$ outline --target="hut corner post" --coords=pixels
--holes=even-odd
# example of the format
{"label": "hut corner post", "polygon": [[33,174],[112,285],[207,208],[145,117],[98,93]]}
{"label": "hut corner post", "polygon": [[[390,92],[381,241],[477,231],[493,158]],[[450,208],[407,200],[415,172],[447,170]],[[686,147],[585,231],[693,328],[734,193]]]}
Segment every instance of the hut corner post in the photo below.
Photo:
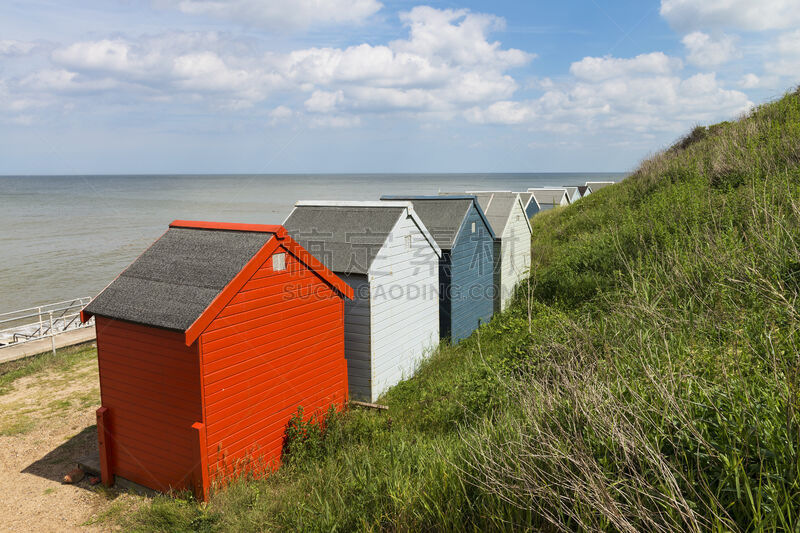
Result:
{"label": "hut corner post", "polygon": [[205,503],[208,499],[209,484],[206,436],[206,429],[204,424],[200,422],[196,422],[192,425],[193,443],[193,447],[195,470],[193,474],[194,495],[197,500]]}
{"label": "hut corner post", "polygon": [[102,482],[107,488],[114,484],[114,475],[111,468],[111,455],[110,451],[111,437],[108,425],[109,421],[109,412],[107,407],[101,407],[96,410],[96,415],[98,438],[98,445],[101,475]]}

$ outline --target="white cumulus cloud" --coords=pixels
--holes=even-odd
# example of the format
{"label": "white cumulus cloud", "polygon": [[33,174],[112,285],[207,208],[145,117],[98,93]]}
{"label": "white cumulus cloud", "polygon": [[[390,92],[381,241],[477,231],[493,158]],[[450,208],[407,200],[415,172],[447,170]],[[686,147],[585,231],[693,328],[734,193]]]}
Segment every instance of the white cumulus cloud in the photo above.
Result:
{"label": "white cumulus cloud", "polygon": [[513,101],[501,101],[493,103],[484,109],[476,107],[471,108],[466,111],[465,115],[468,120],[474,123],[485,124],[485,123],[498,124],[518,124],[532,121],[535,117],[534,105]]}
{"label": "white cumulus cloud", "polygon": [[[384,43],[358,43],[351,46],[307,47],[279,52],[260,47],[256,38],[238,39],[216,32],[170,32],[158,35],[120,36],[69,43],[51,52],[50,65],[6,81],[4,109],[24,110],[26,97],[39,102],[90,102],[78,99],[87,92],[128,104],[143,102],[231,111],[249,108],[260,114],[262,125],[294,121],[310,127],[354,127],[373,119],[381,120],[389,116],[421,121],[467,120],[472,123],[511,125],[530,130],[577,134],[650,135],[654,132],[680,132],[693,123],[729,117],[752,105],[744,93],[724,87],[713,72],[686,77],[681,59],[658,51],[630,57],[586,57],[571,64],[567,76],[525,82],[525,89],[538,96],[519,98],[516,69],[526,66],[536,57],[533,53],[504,46],[492,34],[505,26],[502,18],[461,9],[437,9],[421,6],[399,15],[407,35]],[[724,37],[713,38],[698,32],[685,37],[689,62],[716,65],[735,51],[726,47]],[[779,43],[788,58],[800,38],[791,31]],[[184,2],[186,8],[211,9],[209,2]]]}
{"label": "white cumulus cloud", "polygon": [[466,10],[439,10],[425,6],[417,6],[407,13],[401,14],[401,20],[410,28],[410,39],[392,42],[392,47],[401,52],[408,52],[423,57],[435,57],[444,63],[463,65],[488,65],[494,68],[502,69],[524,65],[535,56],[517,49],[504,50],[498,41],[489,42],[486,37],[491,31],[504,29],[504,19],[491,15],[471,13]]}
{"label": "white cumulus cloud", "polygon": [[37,43],[6,39],[0,39],[0,57],[11,57],[28,55],[34,51],[38,47]]}
{"label": "white cumulus cloud", "polygon": [[269,112],[270,122],[269,120],[270,125],[273,125],[285,122],[295,116],[295,112],[287,106],[283,105],[279,105],[273,109]]}
{"label": "white cumulus cloud", "polygon": [[737,115],[749,109],[752,104],[744,93],[724,88],[713,73],[703,73],[684,78],[676,74],[680,61],[658,53],[630,58],[586,58],[572,64],[571,72],[578,78],[573,82],[550,89],[537,99],[522,101],[501,101],[482,108],[476,106],[465,113],[467,120],[477,123],[516,124],[528,124],[533,129],[563,133],[612,132],[618,136],[658,132],[679,133],[696,122],[707,122]]}
{"label": "white cumulus cloud", "polygon": [[224,99],[218,103],[226,108],[243,108],[265,99],[274,89],[285,86],[283,78],[266,65],[260,58],[240,56],[236,47],[229,51],[225,43],[220,41],[217,34],[170,33],[162,35],[144,37],[138,40],[108,39],[75,43],[52,52],[52,59],[64,72],[77,73],[90,80],[104,78],[148,88],[148,97],[152,97],[154,91],[168,98],[178,93],[197,93],[211,98],[218,97]]}
{"label": "white cumulus cloud", "polygon": [[579,61],[572,64],[569,71],[576,77],[584,80],[595,81],[617,78],[621,76],[648,75],[666,75],[682,68],[682,63],[679,59],[668,56],[662,52],[652,52],[654,53],[641,54],[631,58],[619,58],[610,56],[598,57],[586,57]]}
{"label": "white cumulus cloud", "polygon": [[760,77],[753,73],[748,73],[741,78],[738,83],[739,86],[745,89],[758,88],[761,82]]}
{"label": "white cumulus cloud", "polygon": [[699,31],[695,31],[684,36],[682,41],[688,52],[687,58],[689,62],[700,67],[713,67],[727,62],[735,56],[736,52],[733,38],[727,35],[723,35],[716,39],[705,33]]}
{"label": "white cumulus cloud", "polygon": [[510,98],[517,89],[517,83],[507,71],[528,63],[535,55],[520,50],[501,47],[501,43],[489,38],[490,32],[503,27],[503,19],[464,10],[440,10],[419,6],[399,17],[408,30],[408,37],[383,44],[358,44],[344,48],[314,47],[282,53],[259,53],[247,45],[233,43],[216,33],[172,33],[135,39],[117,38],[73,43],[52,52],[52,59],[59,69],[88,78],[109,78],[148,88],[148,99],[160,91],[165,99],[180,93],[194,93],[208,99],[217,99],[219,105],[228,108],[239,108],[259,103],[282,89],[308,94],[304,108],[315,113],[337,113],[350,110],[379,113],[399,110],[449,113],[479,104]]}
{"label": "white cumulus cloud", "polygon": [[783,80],[784,85],[789,79],[791,83],[796,83],[800,82],[800,30],[796,30],[791,32],[787,32],[779,36],[773,44],[770,50],[772,58],[765,63],[765,71],[776,78]]}
{"label": "white cumulus cloud", "polygon": [[317,90],[312,93],[312,95],[304,103],[306,110],[317,113],[327,113],[336,110],[337,104],[341,103],[344,99],[343,91],[329,92]]}
{"label": "white cumulus cloud", "polygon": [[121,39],[110,40],[104,39],[98,41],[78,42],[53,52],[53,58],[56,63],[67,67],[87,71],[97,71],[134,76],[139,76],[152,74],[154,70],[160,70],[165,69],[164,59],[158,52],[151,50],[145,50]]}

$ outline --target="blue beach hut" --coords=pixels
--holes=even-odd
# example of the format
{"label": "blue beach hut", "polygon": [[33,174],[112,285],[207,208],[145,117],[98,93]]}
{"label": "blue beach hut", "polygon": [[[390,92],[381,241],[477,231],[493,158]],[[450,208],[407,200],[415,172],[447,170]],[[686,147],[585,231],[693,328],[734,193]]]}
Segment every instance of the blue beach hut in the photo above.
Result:
{"label": "blue beach hut", "polygon": [[564,186],[564,189],[566,189],[569,202],[573,203],[580,199],[581,197],[578,186]]}
{"label": "blue beach hut", "polygon": [[532,229],[519,194],[508,191],[467,191],[467,194],[474,194],[495,234],[495,246],[494,250],[495,272],[495,312],[505,311],[512,299],[515,288],[529,273],[531,261],[531,239]]}
{"label": "blue beach hut", "polygon": [[406,200],[413,203],[414,209],[442,251],[439,267],[440,307],[440,336],[455,343],[467,337],[482,323],[490,320],[493,312],[494,289],[493,282],[493,244],[495,237],[491,226],[475,197],[470,195],[453,196],[384,196],[381,200]]}
{"label": "blue beach hut", "polygon": [[534,196],[532,192],[520,192],[519,195],[527,216],[529,220],[542,209]]}

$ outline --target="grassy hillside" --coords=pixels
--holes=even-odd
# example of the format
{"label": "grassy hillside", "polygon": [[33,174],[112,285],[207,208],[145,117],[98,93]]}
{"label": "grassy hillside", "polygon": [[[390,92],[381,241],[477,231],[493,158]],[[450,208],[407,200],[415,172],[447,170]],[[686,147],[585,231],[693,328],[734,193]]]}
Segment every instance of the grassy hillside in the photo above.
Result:
{"label": "grassy hillside", "polygon": [[571,206],[534,217],[532,276],[518,291],[514,306],[456,347],[442,347],[412,379],[393,388],[382,401],[390,405],[389,413],[353,411],[331,418],[323,429],[316,425],[294,427],[286,465],[269,479],[243,481],[216,495],[206,507],[185,499],[158,498],[124,519],[128,528],[144,531],[212,530],[229,531],[297,530],[480,530],[493,529],[641,531],[798,531],[800,506],[800,358],[800,92],[756,109],[743,120],[697,128],[673,147],[647,161],[621,184],[605,188]]}

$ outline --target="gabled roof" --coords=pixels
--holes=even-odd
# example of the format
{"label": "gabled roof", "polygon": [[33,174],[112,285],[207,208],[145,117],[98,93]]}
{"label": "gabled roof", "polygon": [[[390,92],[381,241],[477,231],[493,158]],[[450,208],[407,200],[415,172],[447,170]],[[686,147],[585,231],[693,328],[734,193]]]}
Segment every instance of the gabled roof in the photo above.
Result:
{"label": "gabled roof", "polygon": [[587,194],[591,194],[592,190],[590,186],[584,185],[580,186],[578,186],[578,190],[581,197],[585,196]]}
{"label": "gabled roof", "polygon": [[540,205],[546,204],[551,205],[560,205],[562,201],[562,198],[567,197],[567,201],[569,201],[566,189],[562,187],[563,188],[529,188],[528,191],[532,193]]}
{"label": "gabled roof", "polygon": [[536,203],[537,207],[541,207],[538,202],[531,192],[518,192],[520,199],[524,208],[526,209],[531,201]]}
{"label": "gabled roof", "polygon": [[524,212],[525,205],[522,202],[519,194],[509,191],[468,191],[468,194],[474,194],[491,225],[497,238],[501,238],[507,223],[516,204],[522,209],[525,220],[530,230],[530,222]]}
{"label": "gabled roof", "polygon": [[293,210],[284,222],[286,229],[293,238],[334,272],[353,274],[367,274],[371,265],[400,217],[407,215],[412,217],[438,255],[441,255],[441,250],[414,211],[411,202],[371,202],[301,201],[296,203]]}
{"label": "gabled roof", "polygon": [[611,181],[588,181],[584,184],[591,188],[593,193],[600,189],[607,186],[615,184],[615,182]]}
{"label": "gabled roof", "polygon": [[[571,203],[578,193],[578,187],[576,186],[564,186],[564,188],[567,192],[568,199]],[[580,198],[579,194],[577,198]]]}
{"label": "gabled roof", "polygon": [[352,289],[331,272],[318,263],[288,237],[284,228],[278,225],[229,224],[208,222],[174,221],[167,231],[82,310],[81,317],[83,321],[94,315],[133,322],[150,326],[185,332],[187,345],[191,344],[219,311],[274,251],[281,244],[316,272],[340,294],[352,299]]}
{"label": "gabled roof", "polygon": [[435,196],[403,196],[387,195],[380,198],[384,200],[402,200],[411,201],[416,212],[441,249],[449,250],[454,246],[456,238],[470,209],[474,205],[487,227],[492,238],[495,238],[493,230],[482,209],[474,196],[470,195]]}

